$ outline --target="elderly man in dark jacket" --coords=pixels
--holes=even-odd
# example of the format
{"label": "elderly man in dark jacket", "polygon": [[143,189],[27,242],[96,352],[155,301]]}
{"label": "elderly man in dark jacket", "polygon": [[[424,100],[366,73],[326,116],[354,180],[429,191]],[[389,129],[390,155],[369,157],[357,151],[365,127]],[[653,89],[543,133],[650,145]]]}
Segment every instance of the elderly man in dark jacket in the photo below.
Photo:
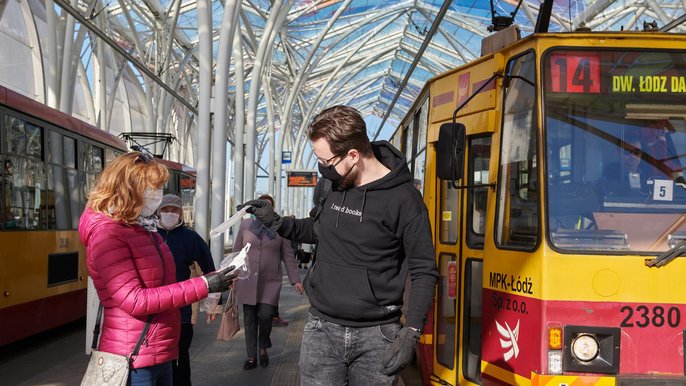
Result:
{"label": "elderly man in dark jacket", "polygon": [[[176,282],[184,281],[190,278],[190,267],[196,261],[203,273],[212,272],[215,268],[211,253],[205,241],[193,230],[185,226],[182,214],[182,201],[177,195],[167,194],[163,198],[159,208],[160,216],[158,231],[170,249],[174,258],[176,267]],[[173,363],[173,381],[175,386],[191,385],[191,378],[189,349],[193,335],[193,326],[191,320],[192,310],[190,305],[181,308],[181,330],[179,344],[179,359]]]}

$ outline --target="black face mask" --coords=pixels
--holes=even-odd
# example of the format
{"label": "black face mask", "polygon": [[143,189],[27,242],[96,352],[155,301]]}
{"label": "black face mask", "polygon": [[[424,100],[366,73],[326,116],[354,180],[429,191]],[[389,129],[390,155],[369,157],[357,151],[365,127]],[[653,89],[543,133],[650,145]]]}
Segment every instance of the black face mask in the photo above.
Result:
{"label": "black face mask", "polygon": [[325,166],[318,162],[318,169],[321,175],[325,178],[331,180],[334,185],[338,184],[351,172],[354,165],[343,175],[341,175],[337,172],[335,168],[338,163],[327,166]]}

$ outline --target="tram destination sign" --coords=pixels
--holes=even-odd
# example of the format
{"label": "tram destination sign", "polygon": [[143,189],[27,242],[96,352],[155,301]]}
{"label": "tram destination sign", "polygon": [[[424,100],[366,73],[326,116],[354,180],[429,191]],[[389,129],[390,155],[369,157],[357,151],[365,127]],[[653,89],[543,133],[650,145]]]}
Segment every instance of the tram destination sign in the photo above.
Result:
{"label": "tram destination sign", "polygon": [[672,94],[686,94],[686,73],[683,69],[685,63],[681,56],[666,51],[634,50],[606,50],[584,51],[558,49],[553,51],[545,57],[545,63],[546,91],[554,93],[615,95],[622,94],[649,94],[653,96]]}
{"label": "tram destination sign", "polygon": [[287,171],[287,187],[314,187],[317,185],[318,177],[316,171],[293,170],[291,171]]}

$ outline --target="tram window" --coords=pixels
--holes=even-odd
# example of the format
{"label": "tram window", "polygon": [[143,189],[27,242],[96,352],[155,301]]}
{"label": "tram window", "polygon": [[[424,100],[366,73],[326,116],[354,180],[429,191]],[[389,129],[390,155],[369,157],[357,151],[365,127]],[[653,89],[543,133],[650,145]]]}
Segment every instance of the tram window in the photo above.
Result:
{"label": "tram window", "polygon": [[41,158],[42,148],[42,131],[40,127],[16,117],[7,116],[6,132],[7,138],[7,153],[39,158]]}
{"label": "tram window", "polygon": [[64,166],[70,168],[76,168],[76,143],[75,139],[64,137],[63,142],[63,148]]}
{"label": "tram window", "polygon": [[88,173],[100,173],[103,169],[103,163],[104,157],[102,148],[86,143],[81,143],[81,156],[79,160],[80,164],[80,169]]}
{"label": "tram window", "polygon": [[426,145],[428,121],[429,98],[427,98],[424,102],[421,108],[419,116],[418,135],[418,139],[417,146],[418,152],[425,149]]}
{"label": "tram window", "polygon": [[6,131],[7,145],[7,153],[14,154],[23,154],[26,149],[26,143],[25,122],[15,117],[8,116],[7,119]]}
{"label": "tram window", "polygon": [[[548,179],[547,191],[548,195],[548,218],[550,230],[554,231],[552,239],[553,244],[562,244],[570,239],[563,237],[563,243],[559,236],[570,230],[587,230],[593,226],[593,212],[599,211],[599,204],[595,184],[601,174],[603,154],[611,152],[611,149],[603,149],[602,144],[604,140],[579,130],[569,123],[549,118],[546,124],[547,129]],[[584,243],[577,240],[573,245],[583,248]]]}
{"label": "tram window", "polygon": [[[542,57],[543,103],[546,161],[546,199],[548,239],[554,248],[563,253],[592,252],[597,251],[624,254],[628,251],[655,253],[665,251],[673,246],[668,240],[680,239],[686,227],[678,221],[686,209],[686,191],[680,183],[686,163],[686,124],[681,113],[685,110],[683,92],[670,88],[669,79],[682,79],[669,74],[681,74],[686,63],[685,57],[670,50],[618,49],[607,50],[598,48],[577,50],[565,48],[550,50]],[[668,81],[664,89],[647,89],[636,83],[634,91],[628,92],[605,86],[617,79],[631,80],[627,74],[663,74]],[[592,63],[590,70],[594,79],[593,88],[563,83],[564,79],[573,79],[562,75],[569,58],[580,59],[579,63]]]}
{"label": "tram window", "polygon": [[63,137],[60,133],[53,130],[49,130],[46,134],[46,147],[45,158],[46,162],[56,164],[62,164],[62,156],[63,152],[62,145]]}
{"label": "tram window", "polygon": [[167,194],[173,194],[178,195],[179,193],[180,182],[180,177],[178,173],[176,172],[171,172],[169,176],[168,180],[164,189],[164,193]]}
{"label": "tram window", "polygon": [[29,158],[10,156],[5,160],[6,170],[4,189],[6,213],[4,229],[45,229],[47,225],[47,215],[43,206],[46,196],[42,189],[46,189],[46,181],[43,163]]}
{"label": "tram window", "polygon": [[412,137],[413,139],[412,130],[412,124],[410,123],[403,128],[403,151],[408,162],[412,159]]}
{"label": "tram window", "polygon": [[67,169],[76,169],[76,139],[65,136],[54,130],[49,130],[46,135],[46,153],[47,190],[45,191],[44,208],[46,212],[47,229],[72,229],[76,227],[77,222],[73,222],[70,213],[70,207],[79,208],[78,203],[71,202],[70,197],[70,190],[75,188],[69,187]]}
{"label": "tram window", "polygon": [[14,174],[14,163],[9,159],[3,159],[4,168],[3,169],[2,201],[1,205],[3,210],[0,213],[3,216],[1,224],[2,229],[11,229],[16,228],[16,222],[9,209],[10,208],[12,179]]}
{"label": "tram window", "polygon": [[47,227],[50,229],[73,229],[71,225],[71,218],[68,213],[70,204],[68,199],[69,191],[67,180],[67,175],[64,167],[54,165],[46,165],[48,185],[46,195],[46,203],[48,211],[48,220]]}
{"label": "tram window", "polygon": [[531,249],[538,243],[539,233],[539,191],[537,178],[538,172],[537,158],[536,89],[531,82],[535,82],[535,59],[533,51],[512,60],[508,64],[508,74],[511,78],[505,95],[503,120],[501,157],[496,237],[499,246]]}
{"label": "tram window", "polygon": [[464,353],[463,362],[463,373],[465,378],[479,383],[480,377],[481,350],[482,328],[482,301],[483,267],[483,260],[468,259],[465,268],[465,275],[467,282],[465,284],[464,329],[463,347],[462,352]]}
{"label": "tram window", "polygon": [[[467,213],[468,218],[467,221],[468,226],[467,241],[468,245],[473,248],[483,248],[485,233],[485,224],[486,208],[488,189],[487,187],[479,187],[468,190],[467,203],[468,210]],[[491,136],[487,137],[473,138],[469,140],[468,179],[469,177],[468,185],[473,185],[488,184],[489,176],[489,167],[491,144]]]}
{"label": "tram window", "polygon": [[28,123],[26,125],[26,134],[27,140],[26,155],[32,157],[41,158],[42,145],[41,136],[41,128],[32,124]]}
{"label": "tram window", "polygon": [[67,169],[67,181],[70,206],[69,204],[69,213],[72,224],[78,224],[81,213],[85,207],[85,202],[82,201],[81,192],[83,184],[79,178],[79,173],[74,169]]}
{"label": "tram window", "polygon": [[451,181],[442,181],[441,187],[440,204],[441,211],[440,234],[440,242],[448,244],[456,244],[458,236],[459,214],[459,199],[461,190],[453,188]]}
{"label": "tram window", "polygon": [[[426,137],[428,114],[428,99],[426,99],[421,108],[418,114],[417,141],[416,149],[417,149],[414,161],[414,178],[420,181],[424,181],[426,153]],[[423,195],[423,183],[420,191]]]}
{"label": "tram window", "polygon": [[84,188],[81,192],[81,196],[83,203],[84,201],[85,203],[88,192],[92,191],[95,186],[97,179],[97,175],[89,173],[87,173],[82,175],[85,179],[85,184]]}
{"label": "tram window", "polygon": [[414,164],[414,177],[415,185],[423,195],[424,189],[423,183],[425,172],[425,161],[426,153],[424,148],[420,153],[418,153],[415,159]]}
{"label": "tram window", "polygon": [[[455,349],[456,325],[456,307],[457,277],[457,264],[455,255],[441,254],[439,257],[439,273],[440,277],[438,286],[436,318],[436,336],[435,341],[437,361],[447,368],[452,369],[454,368],[456,350]],[[451,279],[450,275],[454,275]]]}
{"label": "tram window", "polygon": [[109,165],[119,154],[113,150],[108,148],[106,149],[105,150],[105,165]]}

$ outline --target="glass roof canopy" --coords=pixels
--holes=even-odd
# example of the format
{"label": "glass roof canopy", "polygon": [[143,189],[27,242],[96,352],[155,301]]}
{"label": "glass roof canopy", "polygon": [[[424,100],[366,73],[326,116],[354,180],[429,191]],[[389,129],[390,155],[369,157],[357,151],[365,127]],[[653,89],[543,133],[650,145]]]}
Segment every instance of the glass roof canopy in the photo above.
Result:
{"label": "glass roof canopy", "polygon": [[[488,25],[492,24],[491,5],[487,0],[453,0],[435,33],[404,88],[400,88],[442,5],[443,1],[285,0],[282,9],[288,9],[283,24],[270,47],[262,68],[263,86],[269,84],[275,109],[274,118],[277,128],[285,126],[279,121],[289,107],[291,136],[302,135],[300,129],[318,110],[336,104],[348,104],[360,110],[365,117],[389,118],[385,121],[393,128],[407,111],[428,78],[479,57],[482,37],[489,35]],[[141,47],[139,57],[159,74],[172,70],[181,75],[177,87],[192,105],[197,105],[198,71],[198,13],[196,1],[169,0],[120,1],[107,4],[110,35],[114,34],[122,46]],[[684,15],[684,0],[613,1],[609,0],[555,0],[550,31],[568,31],[584,26],[599,30],[639,29],[644,21],[656,21],[662,26]],[[239,20],[245,79],[246,98],[259,45],[269,17],[278,1],[247,0],[242,2]],[[515,23],[521,27],[523,36],[531,33],[538,13],[539,0],[523,0],[515,16]],[[224,8],[224,1],[208,1],[212,10],[214,68],[216,63]],[[264,146],[268,120],[265,92],[260,92],[255,128],[258,132],[258,147]],[[518,6],[517,0],[493,0],[494,14],[508,17]],[[234,65],[232,59],[229,90],[230,102],[236,97]],[[294,90],[296,94],[292,108],[285,103]],[[381,128],[369,126],[370,136],[376,135]],[[387,137],[393,130],[386,129],[379,138]],[[300,75],[303,79],[299,86],[296,81]]]}

